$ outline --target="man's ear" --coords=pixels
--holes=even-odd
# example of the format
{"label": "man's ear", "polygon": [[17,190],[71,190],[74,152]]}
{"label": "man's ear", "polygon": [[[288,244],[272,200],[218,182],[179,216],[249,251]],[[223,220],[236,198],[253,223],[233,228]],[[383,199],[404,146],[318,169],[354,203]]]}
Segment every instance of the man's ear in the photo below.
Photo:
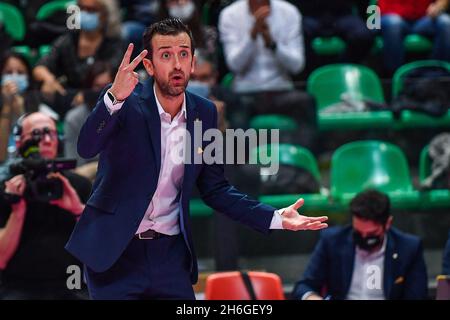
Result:
{"label": "man's ear", "polygon": [[191,68],[190,73],[193,74],[195,70],[195,67],[197,60],[196,56],[194,54],[191,64]]}
{"label": "man's ear", "polygon": [[152,77],[154,76],[154,68],[153,64],[151,60],[147,58],[144,58],[143,61],[144,68],[145,68],[148,74]]}

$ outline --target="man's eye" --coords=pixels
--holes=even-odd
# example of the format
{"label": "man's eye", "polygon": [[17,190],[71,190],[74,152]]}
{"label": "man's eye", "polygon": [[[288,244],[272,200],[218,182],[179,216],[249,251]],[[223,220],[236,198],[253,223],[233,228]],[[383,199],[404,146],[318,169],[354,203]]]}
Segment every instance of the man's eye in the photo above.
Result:
{"label": "man's eye", "polygon": [[167,53],[163,53],[162,56],[162,58],[166,59],[170,57],[170,54],[166,52]]}
{"label": "man's eye", "polygon": [[181,53],[181,57],[187,57],[188,56],[188,52],[186,51],[182,51]]}

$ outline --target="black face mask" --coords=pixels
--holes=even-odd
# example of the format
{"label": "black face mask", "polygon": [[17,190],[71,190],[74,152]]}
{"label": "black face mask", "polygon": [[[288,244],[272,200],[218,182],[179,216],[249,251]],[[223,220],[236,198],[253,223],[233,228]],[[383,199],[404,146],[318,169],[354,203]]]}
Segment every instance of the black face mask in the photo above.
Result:
{"label": "black face mask", "polygon": [[353,237],[355,242],[357,246],[363,250],[370,251],[378,246],[382,243],[383,239],[383,235],[377,235],[365,237],[363,237],[359,232],[355,231],[353,233]]}

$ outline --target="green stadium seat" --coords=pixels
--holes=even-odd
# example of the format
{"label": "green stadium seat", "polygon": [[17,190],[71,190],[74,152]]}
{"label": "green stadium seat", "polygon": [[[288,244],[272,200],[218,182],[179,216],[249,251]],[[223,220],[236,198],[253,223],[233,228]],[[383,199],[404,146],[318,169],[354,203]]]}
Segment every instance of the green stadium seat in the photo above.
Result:
{"label": "green stadium seat", "polygon": [[[405,37],[403,41],[406,52],[416,53],[429,52],[432,48],[432,41],[425,37],[417,34],[410,34]],[[382,36],[376,36],[373,49],[373,53],[377,53],[381,51],[384,45]]]}
{"label": "green stadium seat", "polygon": [[384,95],[380,80],[376,74],[370,69],[364,66],[353,64],[331,64],[317,69],[309,76],[307,84],[307,91],[316,98],[318,113],[318,121],[319,129],[326,130],[345,129],[343,130],[374,128],[391,128],[395,122],[391,111],[359,112],[331,113],[321,112],[327,107],[341,101],[341,97],[344,93],[357,100],[365,99],[380,103],[384,103]]}
{"label": "green stadium seat", "polygon": [[49,54],[52,48],[51,45],[43,45],[39,47],[39,58],[41,58],[46,55]]}
{"label": "green stadium seat", "polygon": [[24,18],[19,9],[12,5],[5,3],[0,2],[0,21],[4,24],[6,32],[10,35],[13,40],[17,41],[21,41],[25,38],[26,30]]}
{"label": "green stadium seat", "polygon": [[413,189],[408,164],[404,154],[397,146],[385,142],[368,140],[369,141],[359,141],[346,144],[337,149],[332,156],[331,169],[331,197],[346,207],[353,197],[358,193],[367,189],[372,188],[379,190],[388,194],[391,200],[392,207],[402,209],[412,209],[420,207],[420,195],[418,191]]}
{"label": "green stadium seat", "polygon": [[327,56],[325,55],[340,55],[345,51],[347,46],[345,42],[339,37],[333,36],[335,37],[318,37],[312,40],[311,46],[317,55]]}
{"label": "green stadium seat", "polygon": [[[403,128],[430,127],[443,127],[450,126],[450,111],[445,115],[439,118],[432,117],[424,114],[408,110],[404,110],[401,114],[398,126],[396,127]],[[423,67],[443,67],[450,71],[450,63],[444,61],[434,60],[420,60],[422,61],[417,61],[406,64],[399,68],[394,74],[392,84],[392,90],[393,98],[397,97],[403,88],[403,79],[407,73],[408,73],[412,70]]]}
{"label": "green stadium seat", "polygon": [[32,49],[28,46],[13,46],[11,49],[12,51],[25,57],[26,59],[30,64],[32,67],[34,64],[36,59],[35,54]]}
{"label": "green stadium seat", "polygon": [[59,11],[67,12],[67,8],[71,5],[76,4],[76,1],[70,0],[57,0],[55,1],[51,1],[41,6],[38,11],[36,17],[36,19],[41,21],[46,19],[51,16],[55,13]]}
{"label": "green stadium seat", "polygon": [[[434,189],[427,191],[421,191],[421,199],[423,209],[439,208],[446,207],[450,207],[450,190],[446,189]],[[419,168],[419,181],[422,182],[428,177],[431,172],[431,161],[428,154],[429,147],[427,144],[422,150],[420,155]]]}
{"label": "green stadium seat", "polygon": [[276,129],[288,131],[293,131],[297,130],[299,126],[295,120],[291,117],[283,115],[275,114],[265,114],[263,115],[259,115],[255,116],[250,119],[250,127],[254,129]]}
{"label": "green stadium seat", "polygon": [[[320,173],[316,159],[310,151],[302,147],[291,144],[280,144],[278,148],[279,156],[279,163],[281,164],[293,166],[300,168],[310,173],[320,185],[322,185]],[[285,207],[293,204],[300,197],[304,198],[305,202],[304,206],[302,208],[306,210],[317,210],[321,211],[329,209],[331,205],[328,199],[328,190],[322,187],[321,187],[320,192],[312,194],[291,194],[269,195],[263,195],[259,197],[259,200],[277,208]],[[270,157],[273,148],[270,144],[253,149],[251,157],[252,161],[251,163],[259,163],[259,155],[262,153]]]}

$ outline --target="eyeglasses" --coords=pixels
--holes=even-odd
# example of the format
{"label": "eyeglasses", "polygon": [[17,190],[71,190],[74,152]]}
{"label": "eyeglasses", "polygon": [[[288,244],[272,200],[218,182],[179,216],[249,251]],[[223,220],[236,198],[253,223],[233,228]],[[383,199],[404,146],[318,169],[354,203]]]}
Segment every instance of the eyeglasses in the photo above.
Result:
{"label": "eyeglasses", "polygon": [[30,137],[35,140],[41,140],[47,135],[49,136],[51,140],[56,140],[58,136],[57,131],[48,127],[45,127],[41,129],[33,129],[30,133],[23,135],[26,137]]}

